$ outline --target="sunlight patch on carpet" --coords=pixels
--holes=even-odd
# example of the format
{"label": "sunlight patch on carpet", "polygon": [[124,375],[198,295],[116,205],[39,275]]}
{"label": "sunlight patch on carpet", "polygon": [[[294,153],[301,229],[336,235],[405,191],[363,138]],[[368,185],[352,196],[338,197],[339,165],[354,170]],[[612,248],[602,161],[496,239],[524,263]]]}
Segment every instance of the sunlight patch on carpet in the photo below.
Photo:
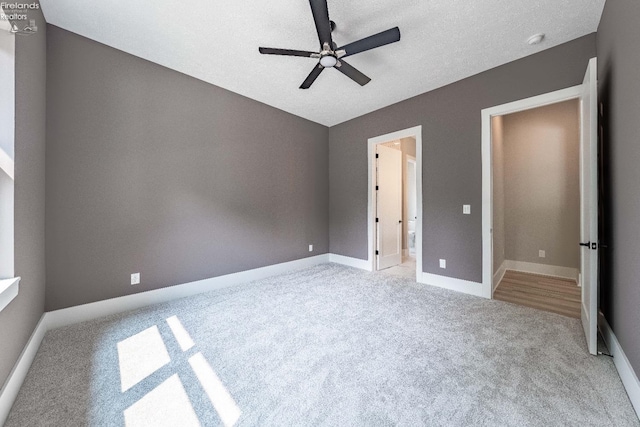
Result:
{"label": "sunlight patch on carpet", "polygon": [[157,427],[166,426],[197,427],[201,426],[197,416],[192,406],[182,383],[177,374],[175,374],[155,388],[134,404],[124,411],[125,423],[126,427],[133,427],[152,426]]}
{"label": "sunlight patch on carpet", "polygon": [[178,343],[183,351],[187,351],[195,345],[190,335],[185,329],[180,321],[177,316],[174,315],[166,320],[172,332]]}
{"label": "sunlight patch on carpet", "polygon": [[241,412],[234,400],[222,382],[201,353],[197,353],[188,360],[199,381],[225,426],[233,426],[239,419]]}
{"label": "sunlight patch on carpet", "polygon": [[165,345],[157,327],[153,326],[139,333],[117,343],[121,383],[121,391],[125,392],[170,362],[170,358]]}

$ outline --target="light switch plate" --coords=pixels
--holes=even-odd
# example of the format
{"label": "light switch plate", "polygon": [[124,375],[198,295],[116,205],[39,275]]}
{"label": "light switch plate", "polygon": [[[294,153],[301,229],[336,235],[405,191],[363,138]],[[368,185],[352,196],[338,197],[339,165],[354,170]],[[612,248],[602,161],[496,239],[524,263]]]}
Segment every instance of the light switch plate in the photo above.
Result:
{"label": "light switch plate", "polygon": [[311,243],[309,246],[309,252],[312,252],[313,250],[313,246]]}
{"label": "light switch plate", "polygon": [[463,205],[463,214],[470,214],[471,212],[471,206],[469,205]]}
{"label": "light switch plate", "polygon": [[546,253],[545,250],[539,250],[539,256],[540,258],[544,258],[546,257]]}
{"label": "light switch plate", "polygon": [[446,261],[445,259],[441,259],[440,258],[439,263],[440,268],[446,269]]}
{"label": "light switch plate", "polygon": [[133,273],[135,274],[131,274],[131,285],[135,285],[140,283],[140,273]]}

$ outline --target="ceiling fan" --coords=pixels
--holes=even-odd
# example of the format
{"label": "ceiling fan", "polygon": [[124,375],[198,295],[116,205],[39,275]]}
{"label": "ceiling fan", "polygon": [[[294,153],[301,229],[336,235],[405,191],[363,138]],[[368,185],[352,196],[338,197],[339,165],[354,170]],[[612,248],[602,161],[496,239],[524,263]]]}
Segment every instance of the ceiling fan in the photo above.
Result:
{"label": "ceiling fan", "polygon": [[368,83],[371,79],[344,61],[342,58],[392,43],[400,41],[400,32],[398,27],[393,28],[340,47],[333,42],[331,33],[335,27],[335,23],[329,19],[327,0],[309,0],[321,48],[320,52],[316,52],[259,47],[260,54],[307,57],[320,60],[302,84],[300,89],[308,89],[325,68],[335,68],[342,73],[362,86]]}

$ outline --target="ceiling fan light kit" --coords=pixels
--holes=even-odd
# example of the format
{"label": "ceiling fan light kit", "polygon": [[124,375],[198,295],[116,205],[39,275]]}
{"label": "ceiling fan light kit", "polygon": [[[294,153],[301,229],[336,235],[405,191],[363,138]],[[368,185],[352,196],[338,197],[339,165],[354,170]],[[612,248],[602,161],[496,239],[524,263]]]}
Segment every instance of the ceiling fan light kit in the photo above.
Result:
{"label": "ceiling fan light kit", "polygon": [[320,58],[320,64],[325,68],[329,68],[334,67],[337,63],[338,62],[336,57],[332,55],[325,55]]}
{"label": "ceiling fan light kit", "polygon": [[340,47],[335,44],[331,34],[335,27],[335,23],[329,19],[327,0],[309,0],[320,44],[320,52],[314,52],[286,49],[268,48],[260,47],[258,51],[262,54],[305,57],[318,59],[318,63],[299,88],[308,89],[325,68],[334,68],[353,80],[362,86],[366,85],[371,79],[347,63],[342,58],[396,42],[400,40],[400,32],[398,27],[376,34]]}

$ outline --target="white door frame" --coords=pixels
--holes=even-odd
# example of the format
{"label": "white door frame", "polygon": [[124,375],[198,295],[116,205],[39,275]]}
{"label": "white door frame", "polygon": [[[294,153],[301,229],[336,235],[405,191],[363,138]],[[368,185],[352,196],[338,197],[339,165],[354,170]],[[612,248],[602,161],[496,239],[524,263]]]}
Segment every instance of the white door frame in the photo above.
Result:
{"label": "white door frame", "polygon": [[[492,246],[493,238],[492,234],[493,222],[493,189],[492,144],[491,121],[492,117],[518,112],[574,99],[581,99],[584,92],[582,84],[572,87],[521,100],[516,101],[482,110],[482,229],[483,251],[483,267],[482,294],[487,298],[492,298],[493,288],[492,284],[493,278],[493,253]],[[576,249],[578,244],[576,241]]]}
{"label": "white door frame", "polygon": [[422,125],[410,128],[368,139],[368,259],[369,271],[376,271],[375,266],[375,208],[377,201],[377,195],[375,189],[375,176],[374,172],[375,154],[376,145],[378,144],[409,137],[415,137],[416,141],[416,182],[417,204],[416,237],[416,280],[420,281],[422,273],[422,163]]}
{"label": "white door frame", "polygon": [[[407,155],[407,161],[405,165],[406,170],[408,171],[409,165],[409,164],[413,164],[414,166],[415,172],[417,177],[417,162],[415,157],[410,155]],[[418,210],[417,201],[417,187],[416,189],[416,216],[415,220],[417,226],[417,214]],[[407,241],[407,247],[406,252],[408,256],[409,253],[408,240]],[[407,217],[407,231],[408,229],[408,225],[409,219],[407,215]],[[406,193],[405,189],[403,189],[403,195],[407,194]],[[403,237],[404,238],[408,239],[408,235],[408,234]],[[403,205],[403,211],[406,206],[406,202],[404,207]],[[404,248],[403,250],[403,256],[404,254]],[[403,222],[404,220],[406,218],[403,218]],[[404,234],[404,229],[403,232]]]}

